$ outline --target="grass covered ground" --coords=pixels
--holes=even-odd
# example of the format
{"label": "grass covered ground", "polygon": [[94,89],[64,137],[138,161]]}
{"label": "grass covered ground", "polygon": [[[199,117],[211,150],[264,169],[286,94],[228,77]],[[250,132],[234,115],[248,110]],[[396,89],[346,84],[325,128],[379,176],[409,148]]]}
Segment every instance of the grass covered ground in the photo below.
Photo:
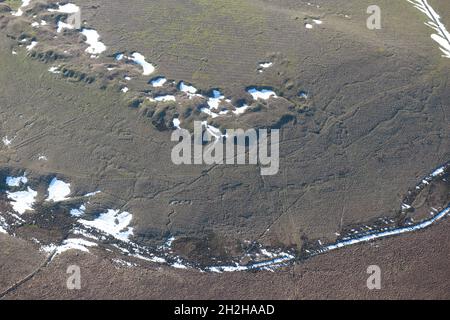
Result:
{"label": "grass covered ground", "polygon": [[[306,240],[334,240],[338,231],[355,224],[364,223],[385,215],[396,217],[405,193],[433,168],[449,159],[448,61],[442,60],[420,13],[405,1],[382,1],[383,30],[370,32],[365,26],[366,9],[370,1],[319,1],[320,9],[297,1],[228,0],[224,1],[176,0],[154,1],[134,0],[132,6],[119,1],[74,0],[82,7],[82,18],[99,32],[108,49],[105,55],[137,50],[158,66],[157,73],[178,81],[185,80],[204,90],[219,87],[226,94],[238,98],[245,95],[247,85],[268,85],[287,98],[295,97],[302,89],[310,94],[311,114],[301,114],[282,128],[280,174],[263,179],[255,166],[177,167],[170,160],[170,132],[157,131],[142,113],[142,109],[128,108],[127,97],[116,90],[66,79],[48,72],[50,65],[30,58],[22,46],[17,56],[11,54],[12,42],[2,30],[0,42],[0,95],[2,136],[15,137],[11,148],[2,148],[0,156],[3,165],[26,169],[39,174],[62,174],[79,190],[100,189],[107,194],[98,207],[119,206],[132,212],[139,239],[150,244],[159,243],[170,234],[188,239],[184,254],[198,254],[189,246],[206,238],[232,246],[246,240],[262,242],[269,246],[285,246],[300,249]],[[77,63],[81,68],[102,62],[86,56],[77,36],[69,34],[65,40],[80,45]],[[257,72],[258,62],[272,60],[275,66],[262,73]],[[309,31],[304,24],[314,18],[323,20],[323,24]],[[256,113],[245,119],[257,126],[263,119]],[[45,153],[50,160],[45,164],[35,161],[39,153]],[[51,48],[51,40],[38,38],[43,50]],[[268,107],[278,113],[281,103],[269,102]],[[173,200],[186,201],[189,205],[173,207]],[[149,77],[139,77],[136,81],[146,86]],[[37,30],[29,30],[32,36],[40,37]],[[223,247],[216,247],[218,255],[226,251]]]}

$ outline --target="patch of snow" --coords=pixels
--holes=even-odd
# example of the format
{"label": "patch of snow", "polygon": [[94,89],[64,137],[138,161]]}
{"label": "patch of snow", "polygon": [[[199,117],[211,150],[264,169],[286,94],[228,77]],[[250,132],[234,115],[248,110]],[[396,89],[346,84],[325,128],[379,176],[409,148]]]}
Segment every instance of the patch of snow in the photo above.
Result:
{"label": "patch of snow", "polygon": [[233,113],[236,115],[240,115],[245,113],[250,106],[249,106],[245,104],[244,105],[240,107],[236,107],[234,111],[233,109]]}
{"label": "patch of snow", "polygon": [[100,238],[94,235],[83,229],[77,228],[76,228],[71,232],[76,235],[80,235],[86,238],[98,241],[100,240]]}
{"label": "patch of snow", "polygon": [[66,3],[68,4],[60,5],[59,5],[58,9],[48,9],[49,12],[56,12],[70,14],[76,13],[80,11],[80,8],[76,5],[72,3]]}
{"label": "patch of snow", "polygon": [[220,273],[225,272],[232,272],[247,271],[251,270],[271,268],[273,267],[280,266],[288,262],[293,260],[295,258],[293,255],[283,252],[281,252],[271,259],[266,261],[259,262],[245,266],[241,266],[236,262],[235,265],[225,266],[219,266],[209,267],[205,270],[212,272]]}
{"label": "patch of snow", "polygon": [[7,230],[8,226],[5,220],[1,215],[0,217],[0,233],[2,233],[7,234],[6,228]]}
{"label": "patch of snow", "polygon": [[304,99],[308,99],[308,97],[309,97],[307,92],[305,91],[300,91],[298,95],[299,97]]}
{"label": "patch of snow", "polygon": [[15,16],[22,16],[23,14],[23,12],[20,7],[17,12],[13,12],[12,15]]}
{"label": "patch of snow", "polygon": [[219,90],[213,90],[212,97],[209,98],[207,102],[207,103],[211,110],[212,109],[219,109],[219,106],[220,104],[225,98],[221,93]]}
{"label": "patch of snow", "polygon": [[262,254],[270,258],[272,258],[276,257],[276,254],[270,252],[266,249],[262,249],[260,250],[261,254]]}
{"label": "patch of snow", "polygon": [[216,113],[211,111],[209,108],[201,108],[201,112],[202,112],[208,115],[213,118],[215,118],[219,116],[220,115]]}
{"label": "patch of snow", "polygon": [[62,245],[57,247],[56,251],[54,256],[56,256],[70,250],[77,250],[85,252],[89,252],[89,247],[93,247],[97,246],[97,244],[83,239],[78,239],[72,238],[70,239],[64,240]]}
{"label": "patch of snow", "polygon": [[442,57],[450,58],[450,44],[447,39],[445,39],[441,36],[437,34],[433,34],[432,33],[431,38],[435,41],[441,46],[440,50],[444,53]]}
{"label": "patch of snow", "polygon": [[93,192],[85,194],[84,197],[91,197],[101,193],[102,192],[98,190],[98,191]]}
{"label": "patch of snow", "polygon": [[250,88],[249,90],[248,88],[248,93],[250,93],[255,100],[261,99],[263,100],[267,100],[273,97],[273,98],[277,98],[277,96],[275,92],[271,90],[267,89],[262,89],[258,90],[257,88]]}
{"label": "patch of snow", "polygon": [[198,90],[194,87],[190,85],[188,85],[182,81],[181,81],[179,85],[179,89],[180,91],[185,93],[191,98],[197,95]]}
{"label": "patch of snow", "polygon": [[60,71],[59,70],[60,66],[53,66],[49,68],[48,71],[55,74],[59,74],[62,72]]}
{"label": "patch of snow", "polygon": [[309,23],[306,23],[305,26],[306,29],[312,29],[313,27],[313,25]]}
{"label": "patch of snow", "polygon": [[13,12],[12,15],[15,16],[22,16],[23,14],[22,8],[26,7],[30,4],[31,0],[22,0],[22,3],[20,7],[17,12]]}
{"label": "patch of snow", "polygon": [[113,259],[112,261],[117,264],[123,267],[129,267],[127,268],[138,266],[135,264],[124,260],[118,259]]}
{"label": "patch of snow", "polygon": [[129,59],[131,60],[142,67],[143,69],[143,75],[150,75],[155,71],[155,67],[151,64],[146,61],[144,56],[141,54],[137,52],[135,52],[132,54],[132,58]]}
{"label": "patch of snow", "polygon": [[51,182],[50,183],[48,190],[48,197],[46,201],[50,201],[57,202],[68,200],[70,198],[66,198],[70,193],[70,184],[63,181],[56,179],[58,178],[53,178]]}
{"label": "patch of snow", "polygon": [[7,191],[7,197],[12,201],[11,204],[14,210],[15,211],[20,214],[24,214],[25,212],[29,210],[33,210],[32,206],[35,202],[35,199],[37,195],[37,192],[32,189],[29,186],[26,191],[22,191],[12,192]]}
{"label": "patch of snow", "polygon": [[181,126],[181,122],[178,118],[174,118],[173,121],[173,126],[178,129],[181,129],[180,124]]}
{"label": "patch of snow", "polygon": [[409,226],[373,234],[368,235],[340,242],[327,246],[320,250],[321,253],[331,251],[340,248],[365,242],[372,241],[378,239],[411,232],[423,229],[428,227],[433,224],[437,221],[445,217],[450,211],[450,207],[448,207],[442,211],[431,219],[425,221],[419,224]]}
{"label": "patch of snow", "polygon": [[445,167],[440,167],[431,174],[432,177],[438,177],[444,174],[445,172]]}
{"label": "patch of snow", "polygon": [[96,30],[90,29],[84,29],[80,32],[87,38],[86,42],[89,46],[86,50],[86,52],[91,54],[94,55],[98,55],[105,51],[106,51],[107,47],[100,41],[99,42],[100,36]]}
{"label": "patch of snow", "polygon": [[264,63],[260,63],[259,66],[264,69],[271,68],[269,67],[273,66],[273,62],[262,62]]}
{"label": "patch of snow", "polygon": [[419,10],[428,16],[431,21],[424,23],[429,27],[436,31],[437,33],[431,35],[431,38],[440,45],[440,49],[443,53],[443,57],[450,58],[450,34],[446,28],[446,27],[441,21],[441,17],[428,2],[427,0],[406,0],[411,3]]}
{"label": "patch of snow", "polygon": [[197,93],[198,90],[194,87],[186,84],[182,81],[179,86],[180,91],[187,93],[193,94]]}
{"label": "patch of snow", "polygon": [[40,250],[47,253],[48,254],[53,254],[53,255],[52,259],[61,254],[67,251],[72,250],[77,250],[85,252],[89,252],[88,246],[89,247],[93,247],[97,246],[97,244],[93,242],[92,242],[82,239],[71,238],[71,239],[64,240],[62,244],[59,246],[53,244],[42,246],[41,246]]}
{"label": "patch of snow", "polygon": [[105,213],[100,214],[99,217],[92,221],[86,220],[79,220],[78,222],[86,226],[94,228],[107,234],[112,236],[117,239],[128,242],[130,237],[133,235],[133,228],[129,227],[132,219],[132,215],[127,212],[121,212],[118,210],[114,210],[110,209]]}
{"label": "patch of snow", "polygon": [[214,267],[210,267],[209,266],[208,271],[216,273],[231,272],[245,271],[249,270],[247,267],[243,266],[238,266],[240,265],[236,263],[235,266],[226,266]]}
{"label": "patch of snow", "polygon": [[38,43],[37,41],[32,41],[30,45],[26,46],[27,51],[29,51],[33,50]]}
{"label": "patch of snow", "polygon": [[14,213],[8,212],[10,215],[11,216],[16,220],[20,222],[20,223],[24,223],[26,221],[20,217],[16,214]]}
{"label": "patch of snow", "polygon": [[86,207],[85,205],[81,205],[78,209],[71,209],[70,211],[70,215],[73,217],[78,217],[76,218],[83,216],[85,213]]}
{"label": "patch of snow", "polygon": [[188,267],[179,262],[174,262],[176,263],[171,264],[172,267],[178,269],[187,269]]}
{"label": "patch of snow", "polygon": [[54,253],[57,248],[58,247],[54,244],[49,244],[51,245],[45,245],[40,247],[40,251],[44,252],[48,254]]}
{"label": "patch of snow", "polygon": [[153,99],[149,99],[152,100],[159,102],[163,102],[176,101],[176,100],[175,96],[171,95],[166,95],[162,96],[158,96]]}
{"label": "patch of snow", "polygon": [[26,175],[22,175],[24,176],[16,177],[12,177],[8,176],[6,179],[6,184],[10,187],[18,187],[22,184],[26,184],[28,181]]}
{"label": "patch of snow", "polygon": [[150,81],[150,84],[154,87],[162,87],[167,81],[167,79],[163,77],[159,77],[157,78],[156,78]]}
{"label": "patch of snow", "polygon": [[57,28],[57,33],[61,33],[64,29],[68,29],[71,30],[75,29],[75,26],[61,21],[58,21]]}
{"label": "patch of snow", "polygon": [[172,236],[171,238],[170,236],[164,244],[163,247],[165,249],[169,249],[171,248],[173,243],[176,239],[176,238]]}
{"label": "patch of snow", "polygon": [[8,139],[8,136],[6,136],[2,138],[2,141],[5,146],[10,146],[12,142],[13,139]]}
{"label": "patch of snow", "polygon": [[407,204],[403,203],[402,202],[402,207],[401,205],[402,210],[407,210],[411,208],[411,206]]}
{"label": "patch of snow", "polygon": [[149,258],[139,254],[132,254],[131,256],[142,260],[157,263],[166,263],[167,261],[163,258],[158,257],[154,256],[153,256]]}

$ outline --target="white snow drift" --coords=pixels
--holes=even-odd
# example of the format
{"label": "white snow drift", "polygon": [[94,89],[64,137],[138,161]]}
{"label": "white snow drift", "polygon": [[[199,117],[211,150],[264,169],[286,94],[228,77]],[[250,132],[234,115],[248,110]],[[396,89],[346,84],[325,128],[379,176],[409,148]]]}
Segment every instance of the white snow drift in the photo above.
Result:
{"label": "white snow drift", "polygon": [[12,15],[17,16],[21,16],[23,15],[23,11],[22,9],[26,7],[30,4],[31,0],[22,0],[22,3],[17,12],[13,12]]}
{"label": "white snow drift", "polygon": [[267,100],[271,98],[277,98],[277,96],[275,92],[269,89],[264,89],[250,88],[249,90],[248,88],[248,93],[250,93],[255,100],[261,99],[263,100]]}
{"label": "white snow drift", "polygon": [[133,56],[129,59],[131,60],[142,67],[143,69],[143,75],[148,76],[146,75],[150,75],[155,71],[155,67],[150,63],[146,61],[145,56],[137,52],[135,52],[131,55]]}
{"label": "white snow drift", "polygon": [[99,42],[100,36],[96,30],[90,29],[84,29],[80,32],[87,38],[86,42],[89,46],[86,50],[86,52],[92,55],[96,56],[106,51],[107,47],[100,41]]}
{"label": "white snow drift", "polygon": [[450,58],[450,34],[447,30],[445,26],[441,21],[441,17],[439,15],[428,2],[427,0],[406,0],[413,4],[416,8],[422,12],[427,15],[430,21],[425,24],[437,32],[436,34],[432,34],[430,37],[440,45],[440,49],[443,53],[443,57]]}
{"label": "white snow drift", "polygon": [[162,87],[167,81],[167,79],[163,77],[159,77],[157,78],[156,78],[151,81],[151,85],[154,87]]}
{"label": "white snow drift", "polygon": [[50,183],[48,190],[48,195],[49,193],[47,200],[48,201],[58,202],[68,200],[67,196],[69,195],[71,191],[70,188],[70,184],[63,181],[56,179],[58,178],[53,178],[51,182]]}
{"label": "white snow drift", "polygon": [[133,233],[133,228],[129,227],[132,219],[132,215],[127,212],[120,212],[119,210],[115,210],[109,209],[106,213],[102,213],[97,219],[91,221],[87,220],[79,220],[78,222],[85,226],[94,228],[107,234],[117,239],[128,242]]}
{"label": "white snow drift", "polygon": [[6,182],[7,186],[12,187],[18,187],[22,184],[26,184],[28,181],[26,175],[22,175],[24,176],[17,177],[13,177],[9,176],[6,178]]}
{"label": "white snow drift", "polygon": [[26,191],[22,191],[12,192],[7,191],[7,197],[11,200],[11,204],[13,208],[13,210],[20,214],[24,214],[26,211],[33,210],[33,206],[35,202],[35,199],[38,193],[29,187],[28,186]]}

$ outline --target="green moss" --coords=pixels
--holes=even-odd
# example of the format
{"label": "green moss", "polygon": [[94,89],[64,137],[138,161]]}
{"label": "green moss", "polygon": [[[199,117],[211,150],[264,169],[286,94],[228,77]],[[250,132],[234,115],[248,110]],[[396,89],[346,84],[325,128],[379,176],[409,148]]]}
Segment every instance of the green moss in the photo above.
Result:
{"label": "green moss", "polygon": [[22,5],[22,1],[20,0],[6,0],[5,3],[6,4],[11,8],[11,9],[16,10]]}

